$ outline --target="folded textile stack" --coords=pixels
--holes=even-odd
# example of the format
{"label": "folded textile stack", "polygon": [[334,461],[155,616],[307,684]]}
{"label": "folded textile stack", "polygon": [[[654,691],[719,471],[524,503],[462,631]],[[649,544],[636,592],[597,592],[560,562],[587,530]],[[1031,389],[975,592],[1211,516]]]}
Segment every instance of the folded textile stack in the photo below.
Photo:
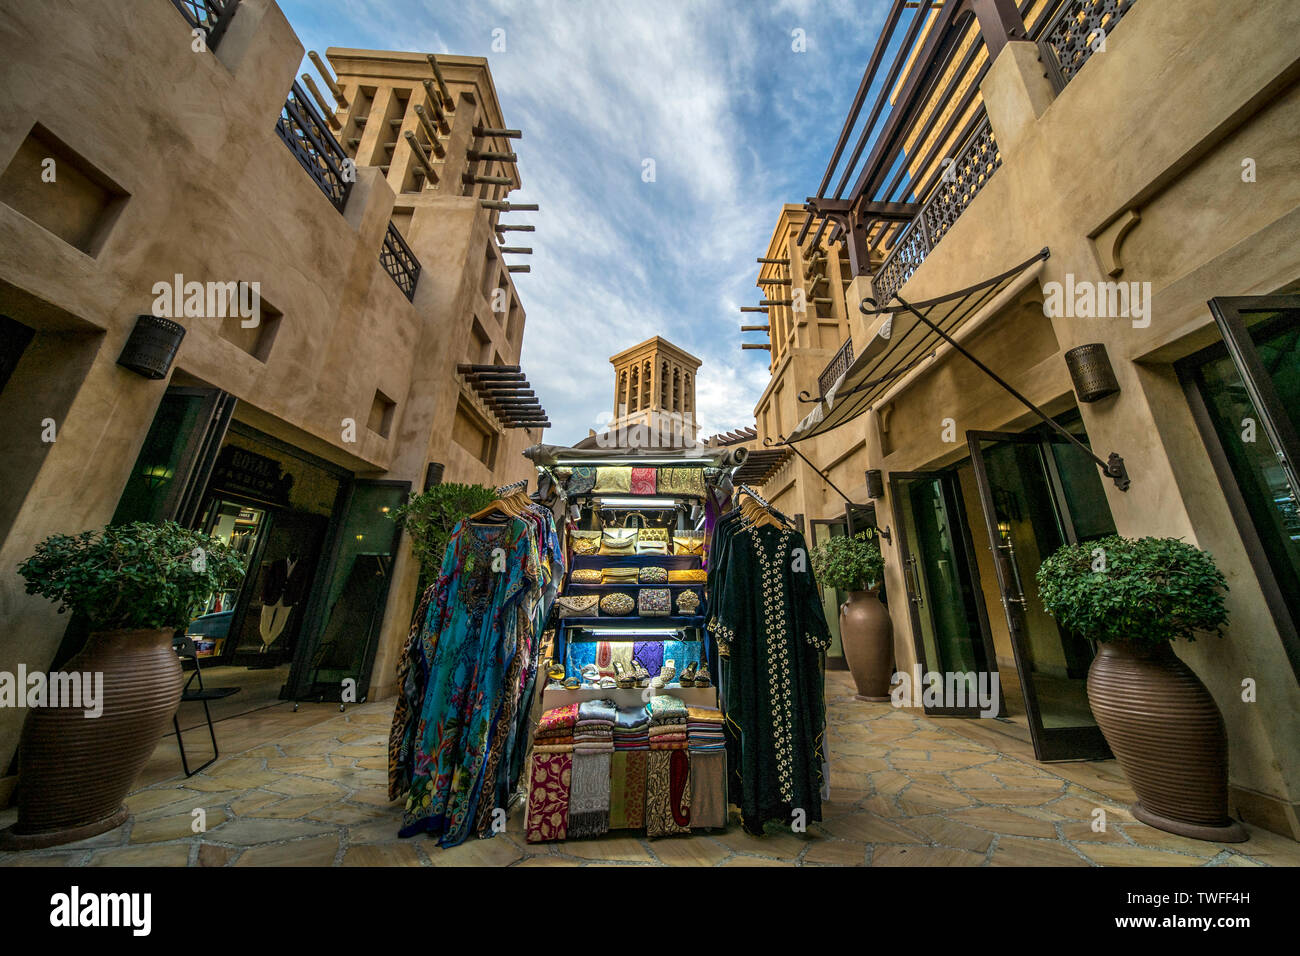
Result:
{"label": "folded textile stack", "polygon": [[613,731],[618,709],[611,699],[600,699],[580,702],[574,729],[574,754],[567,830],[569,836],[578,838],[596,836],[606,832],[609,828],[611,756],[614,752]]}
{"label": "folded textile stack", "polygon": [[722,713],[716,708],[693,706],[688,707],[686,727],[690,752],[706,752],[725,751],[725,739]]}
{"label": "folded textile stack", "polygon": [[534,751],[541,753],[573,753],[575,741],[574,728],[577,722],[579,713],[579,704],[574,703],[546,711],[539,722],[537,731],[534,737]]}
{"label": "folded textile stack", "polygon": [[613,730],[613,743],[615,751],[648,750],[650,743],[649,733],[650,717],[643,705],[632,705],[619,708]]}
{"label": "folded textile stack", "polygon": [[688,709],[682,700],[668,695],[656,695],[646,707],[650,717],[649,733],[649,745],[651,750],[683,750],[687,748],[688,739],[687,728]]}

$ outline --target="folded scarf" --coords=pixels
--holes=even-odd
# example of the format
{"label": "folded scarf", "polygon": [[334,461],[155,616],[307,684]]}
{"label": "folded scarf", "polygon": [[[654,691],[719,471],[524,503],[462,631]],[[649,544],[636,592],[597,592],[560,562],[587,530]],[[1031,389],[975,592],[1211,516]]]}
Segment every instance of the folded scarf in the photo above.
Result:
{"label": "folded scarf", "polygon": [[631,705],[633,706],[618,707],[615,720],[615,731],[619,732],[625,729],[632,729],[642,727],[649,723],[649,715],[643,705]]}
{"label": "folded scarf", "polygon": [[689,757],[686,753],[668,752],[653,752],[649,755],[646,790],[646,827],[648,836],[652,837],[689,832],[691,795],[690,786]]}
{"label": "folded scarf", "polygon": [[704,722],[722,724],[724,717],[719,709],[694,705],[687,705],[687,717],[690,722]]}
{"label": "folded scarf", "polygon": [[618,710],[614,702],[609,699],[598,699],[581,702],[578,706],[577,721],[599,720],[612,724],[616,719]]}
{"label": "folded scarf", "polygon": [[546,711],[539,722],[538,727],[538,733],[542,734],[571,728],[578,720],[579,703],[574,703]]}
{"label": "folded scarf", "polygon": [[703,753],[692,750],[690,756],[690,824],[693,829],[708,827],[725,828],[727,820],[726,801],[724,795],[724,782],[726,767],[726,754],[721,752],[709,752]]}
{"label": "folded scarf", "polygon": [[561,753],[572,753],[574,750],[574,746],[571,742],[570,744],[552,745],[535,745],[533,749],[534,753],[546,753],[550,754]]}
{"label": "folded scarf", "polygon": [[535,754],[531,763],[525,825],[527,842],[539,842],[565,839],[569,812],[570,790],[573,759],[571,754]]}
{"label": "folded scarf", "polygon": [[585,753],[578,751],[573,758],[572,782],[569,805],[568,836],[572,838],[594,837],[607,832],[609,825],[611,756],[606,753]]}
{"label": "folded scarf", "polygon": [[642,829],[645,825],[646,780],[649,752],[632,752],[614,753],[611,759],[609,825],[610,829]]}
{"label": "folded scarf", "polygon": [[678,735],[685,737],[687,733],[685,726],[680,724],[652,724],[648,731],[648,735],[652,738],[663,735]]}
{"label": "folded scarf", "polygon": [[658,695],[651,698],[647,708],[653,721],[668,718],[686,718],[688,713],[685,703],[678,698],[668,695]]}

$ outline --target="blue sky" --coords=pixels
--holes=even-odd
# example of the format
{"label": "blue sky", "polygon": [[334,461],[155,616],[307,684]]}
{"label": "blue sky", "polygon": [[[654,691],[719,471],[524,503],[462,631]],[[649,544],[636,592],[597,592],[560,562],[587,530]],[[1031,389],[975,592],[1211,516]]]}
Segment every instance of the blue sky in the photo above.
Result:
{"label": "blue sky", "polygon": [[[319,51],[335,46],[486,56],[508,126],[524,131],[516,146],[523,185],[511,201],[540,204],[539,212],[509,214],[505,221],[536,224],[536,233],[509,236],[534,248],[531,273],[514,276],[527,316],[522,364],[553,424],[545,440],[569,445],[597,426],[612,404],[612,354],[658,333],[703,359],[697,386],[702,435],[753,424],[753,406],[768,381],[766,351],[741,351],[741,341],[764,341],[758,333],[741,334],[739,306],[758,303],[756,256],[763,255],[782,202],[799,202],[814,193],[884,18],[886,0],[683,0],[510,2],[506,0],[278,0],[305,47]],[[642,181],[643,160],[654,159],[656,181]],[[505,52],[492,51],[494,30],[504,30]],[[805,52],[794,51],[794,30],[803,30]]]}

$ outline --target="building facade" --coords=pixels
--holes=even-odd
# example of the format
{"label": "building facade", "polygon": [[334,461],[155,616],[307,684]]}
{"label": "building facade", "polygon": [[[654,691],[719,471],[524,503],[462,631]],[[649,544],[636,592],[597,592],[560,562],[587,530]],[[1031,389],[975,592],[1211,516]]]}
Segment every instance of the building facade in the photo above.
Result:
{"label": "building facade", "polygon": [[[43,538],[135,519],[180,521],[228,539],[251,559],[243,588],[214,598],[210,611],[228,618],[210,650],[223,664],[280,668],[285,696],[337,695],[341,677],[358,679],[360,695],[387,695],[418,591],[418,566],[389,516],[407,497],[440,480],[500,485],[533,473],[520,452],[541,438],[542,420],[518,421],[475,388],[458,366],[518,369],[526,317],[502,250],[501,205],[519,179],[487,61],[383,52],[330,49],[329,94],[294,76],[305,51],[272,0],[241,0],[210,46],[171,0],[142,0],[127,19],[112,5],[9,5],[0,16],[0,85],[12,98],[0,122],[0,416],[7,423],[0,436],[0,670],[45,669],[75,650],[80,638],[46,601],[26,595],[15,568]],[[9,768],[23,714],[0,711],[0,773]],[[140,348],[183,334],[170,362]]]}
{"label": "building facade", "polygon": [[[810,249],[834,237],[851,263],[843,309],[849,327],[837,350],[823,342],[824,369],[790,379],[773,340],[773,382],[756,411],[760,434],[782,431],[816,465],[784,482],[780,470],[765,482],[770,496],[819,519],[839,518],[846,504],[838,493],[816,508],[817,487],[829,477],[854,504],[868,502],[864,470],[879,471],[874,521],[891,535],[882,541],[897,671],[998,672],[1007,722],[988,723],[1033,743],[1040,760],[1079,759],[1106,755],[1083,689],[1093,646],[1058,628],[1039,602],[1033,572],[1057,546],[1112,534],[1181,538],[1211,552],[1230,585],[1225,636],[1178,643],[1175,650],[1210,688],[1227,722],[1233,811],[1247,822],[1300,838],[1300,647],[1295,636],[1299,525],[1289,452],[1296,407],[1300,197],[1294,131],[1300,121],[1300,11],[1291,3],[1058,0],[1015,4],[950,4],[924,11],[895,4],[888,22],[913,37],[851,194],[812,196],[805,208],[816,217],[792,239]],[[776,398],[807,391],[802,426],[772,415]],[[786,206],[767,258],[796,259],[779,241],[796,215]],[[902,301],[935,320],[945,336],[930,333]],[[1129,485],[1109,469],[1111,452],[1122,457]],[[817,420],[844,413],[843,425],[823,431]],[[1095,345],[1081,365],[1074,347]]]}

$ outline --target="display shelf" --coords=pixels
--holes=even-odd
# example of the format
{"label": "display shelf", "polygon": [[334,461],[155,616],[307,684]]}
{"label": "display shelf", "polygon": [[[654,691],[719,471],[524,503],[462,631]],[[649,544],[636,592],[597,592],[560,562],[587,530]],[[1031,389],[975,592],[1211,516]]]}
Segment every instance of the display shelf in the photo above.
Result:
{"label": "display shelf", "polygon": [[646,588],[688,588],[701,589],[705,588],[705,582],[653,582],[603,583],[601,584],[571,581],[567,584],[565,594],[570,593],[571,589],[596,589],[619,590],[630,590]]}
{"label": "display shelf", "polygon": [[672,570],[700,569],[702,564],[701,555],[679,554],[600,555],[596,554],[575,554],[572,558],[572,568],[597,568],[640,567],[656,565]]}
{"label": "display shelf", "polygon": [[558,620],[569,628],[575,627],[590,628],[616,627],[629,628],[637,627],[648,628],[690,627],[703,628],[706,619],[704,615],[678,616],[668,616],[620,617],[569,617]]}

